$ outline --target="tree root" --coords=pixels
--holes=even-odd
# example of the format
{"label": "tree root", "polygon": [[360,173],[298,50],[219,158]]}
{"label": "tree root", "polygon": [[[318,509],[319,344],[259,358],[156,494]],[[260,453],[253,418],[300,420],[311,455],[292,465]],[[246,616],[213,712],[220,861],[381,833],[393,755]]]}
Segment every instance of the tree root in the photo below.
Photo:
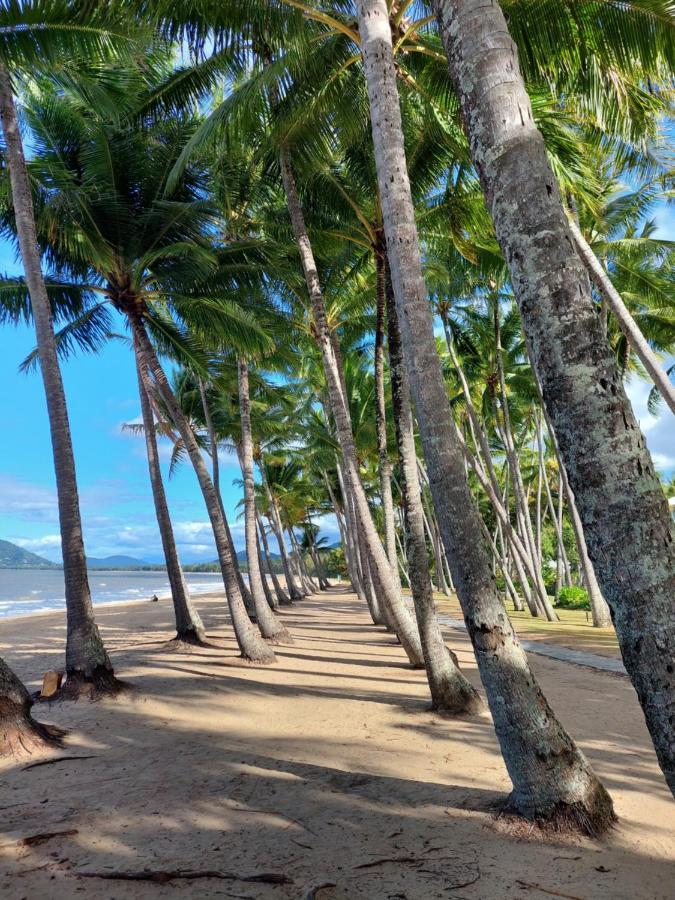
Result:
{"label": "tree root", "polygon": [[591,838],[598,838],[613,827],[617,821],[610,796],[602,785],[598,783],[592,796],[588,802],[559,802],[544,814],[538,810],[529,815],[518,808],[510,797],[507,801],[502,811],[496,818],[508,817],[507,828],[515,832],[522,831],[524,820],[528,820],[530,831],[536,828],[542,833],[554,835],[567,834],[582,834]]}
{"label": "tree root", "polygon": [[62,746],[66,731],[55,726],[39,722],[26,713],[17,710],[16,714],[8,718],[3,715],[0,725],[0,758],[21,758],[43,750]]}
{"label": "tree root", "polygon": [[54,697],[41,702],[87,699],[94,701],[108,697],[114,697],[126,692],[133,690],[133,685],[116,678],[113,671],[103,666],[98,666],[89,677],[80,672],[67,672],[66,682]]}
{"label": "tree root", "polygon": [[162,884],[176,880],[217,879],[221,880],[280,885],[292,884],[293,880],[283,873],[264,873],[253,875],[244,875],[218,870],[146,870],[139,872],[126,872],[122,871],[112,872],[73,872],[77,877],[109,880],[132,881],[145,881]]}

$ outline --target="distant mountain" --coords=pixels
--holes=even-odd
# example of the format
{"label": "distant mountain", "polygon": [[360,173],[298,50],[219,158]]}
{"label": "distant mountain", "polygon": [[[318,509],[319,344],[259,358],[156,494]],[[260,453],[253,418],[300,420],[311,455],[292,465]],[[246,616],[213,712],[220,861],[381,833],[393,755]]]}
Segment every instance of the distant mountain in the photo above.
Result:
{"label": "distant mountain", "polygon": [[0,540],[0,568],[32,568],[51,569],[60,568],[58,565],[38,555],[28,551],[8,541]]}
{"label": "distant mountain", "polygon": [[87,558],[87,566],[91,569],[110,569],[147,567],[151,564],[133,557],[124,555],[112,555],[104,558]]}

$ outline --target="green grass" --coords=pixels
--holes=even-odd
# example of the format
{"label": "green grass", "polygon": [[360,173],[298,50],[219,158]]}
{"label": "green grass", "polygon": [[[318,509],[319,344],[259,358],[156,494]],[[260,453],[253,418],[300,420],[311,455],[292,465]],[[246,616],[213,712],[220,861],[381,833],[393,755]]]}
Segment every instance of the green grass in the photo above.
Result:
{"label": "green grass", "polygon": [[[621,657],[614,628],[593,628],[591,614],[583,610],[555,609],[561,621],[554,622],[533,618],[527,611],[517,612],[511,604],[507,602],[507,610],[517,632],[535,640],[544,640],[577,650],[581,650],[611,657]],[[458,600],[454,598],[448,598],[442,594],[435,594],[435,600],[439,610],[454,618],[463,618]]]}

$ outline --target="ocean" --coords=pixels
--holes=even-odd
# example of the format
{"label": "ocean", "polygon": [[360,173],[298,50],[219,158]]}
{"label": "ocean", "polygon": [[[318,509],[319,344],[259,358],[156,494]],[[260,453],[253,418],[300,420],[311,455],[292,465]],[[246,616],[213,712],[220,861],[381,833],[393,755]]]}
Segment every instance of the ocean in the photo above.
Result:
{"label": "ocean", "polygon": [[[0,569],[0,617],[23,615],[45,611],[65,609],[63,574],[61,570],[17,569]],[[148,598],[155,594],[161,598],[171,596],[166,571],[118,571],[92,570],[88,573],[93,603],[98,604],[120,601],[130,601]],[[191,593],[196,595],[224,589],[221,575],[217,573],[186,573],[186,579]]]}

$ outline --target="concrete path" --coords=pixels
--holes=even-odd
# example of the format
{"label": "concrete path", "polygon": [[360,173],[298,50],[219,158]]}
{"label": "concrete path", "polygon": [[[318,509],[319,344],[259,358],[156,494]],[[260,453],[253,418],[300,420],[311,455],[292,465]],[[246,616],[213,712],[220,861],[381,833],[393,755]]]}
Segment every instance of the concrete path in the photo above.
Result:
{"label": "concrete path", "polygon": [[[526,651],[558,660],[572,663],[620,675],[627,676],[627,673],[621,660],[587,652],[568,648],[560,645],[544,641],[536,641],[521,639],[521,644]],[[442,614],[438,616],[440,623],[453,628],[466,631],[464,622]]]}

